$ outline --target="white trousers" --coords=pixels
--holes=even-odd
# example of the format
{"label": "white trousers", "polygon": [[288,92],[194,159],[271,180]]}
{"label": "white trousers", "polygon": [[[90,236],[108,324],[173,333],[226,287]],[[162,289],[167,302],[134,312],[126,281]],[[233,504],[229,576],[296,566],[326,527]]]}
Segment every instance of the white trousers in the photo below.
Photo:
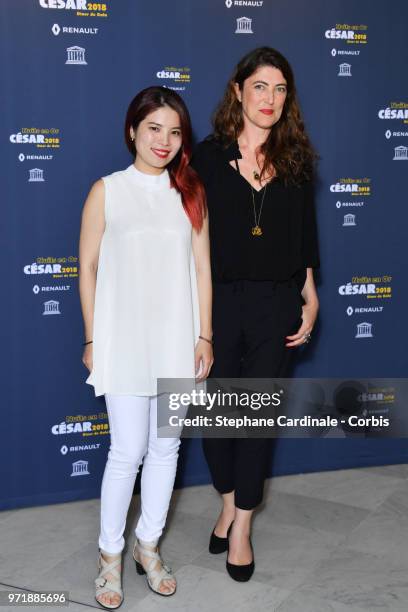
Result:
{"label": "white trousers", "polygon": [[144,541],[156,541],[163,532],[174,484],[180,442],[180,438],[157,438],[157,397],[105,394],[105,398],[110,426],[111,443],[101,487],[101,529],[99,539],[99,547],[108,553],[117,554],[123,550],[125,542],[123,537],[127,515],[139,466],[143,463],[141,482],[141,514],[135,530],[135,536]]}

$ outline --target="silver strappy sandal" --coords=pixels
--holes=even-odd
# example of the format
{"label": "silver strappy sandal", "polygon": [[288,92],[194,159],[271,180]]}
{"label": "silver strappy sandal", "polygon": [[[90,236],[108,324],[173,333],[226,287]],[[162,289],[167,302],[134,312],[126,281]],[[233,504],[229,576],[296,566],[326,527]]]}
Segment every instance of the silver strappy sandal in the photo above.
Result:
{"label": "silver strappy sandal", "polygon": [[[176,584],[173,591],[167,592],[161,592],[159,588],[163,580],[172,580],[177,581],[171,572],[171,568],[166,565],[161,558],[160,553],[151,549],[157,547],[157,542],[146,542],[136,539],[133,551],[133,557],[136,563],[137,574],[142,575],[146,574],[149,588],[154,592],[165,597],[173,595],[176,591]],[[141,556],[150,559],[146,571],[141,562]],[[154,569],[158,561],[161,565],[161,569]]]}
{"label": "silver strappy sandal", "polygon": [[[109,563],[103,558],[102,553],[108,556],[114,556],[101,550],[99,551],[98,564],[99,574],[95,581],[95,598],[98,604],[104,608],[110,610],[119,608],[123,602],[123,591],[121,587],[121,574],[117,567],[121,564],[121,553],[113,561]],[[109,604],[98,600],[97,597],[109,592],[117,593],[121,599],[119,604]],[[115,581],[109,580],[105,577],[108,573],[115,577]]]}

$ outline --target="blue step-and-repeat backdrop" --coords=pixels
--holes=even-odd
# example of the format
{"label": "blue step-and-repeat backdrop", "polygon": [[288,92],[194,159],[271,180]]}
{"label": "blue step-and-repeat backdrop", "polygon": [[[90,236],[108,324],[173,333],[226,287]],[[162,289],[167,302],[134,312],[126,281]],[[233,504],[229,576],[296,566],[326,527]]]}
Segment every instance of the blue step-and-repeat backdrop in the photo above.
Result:
{"label": "blue step-and-repeat backdrop", "polygon": [[[83,202],[93,181],[132,163],[123,142],[123,122],[128,103],[139,90],[154,83],[173,88],[183,96],[191,112],[196,141],[210,133],[210,117],[235,63],[248,51],[260,45],[271,45],[286,55],[294,68],[306,126],[321,157],[317,202],[322,265],[318,278],[322,314],[313,341],[301,354],[295,371],[299,377],[406,377],[407,232],[408,108],[406,24],[408,20],[408,4],[403,0],[389,4],[375,0],[131,0],[1,0],[2,95],[0,100],[2,189],[1,226],[2,249],[1,350],[2,437],[0,463],[4,471],[1,508],[68,501],[98,496],[109,443],[109,430],[103,397],[95,399],[81,360],[83,332],[78,291],[78,239]],[[403,439],[347,437],[340,439],[275,440],[270,474],[281,474],[408,461],[408,443]],[[179,465],[178,486],[210,482],[199,440],[184,441]]]}

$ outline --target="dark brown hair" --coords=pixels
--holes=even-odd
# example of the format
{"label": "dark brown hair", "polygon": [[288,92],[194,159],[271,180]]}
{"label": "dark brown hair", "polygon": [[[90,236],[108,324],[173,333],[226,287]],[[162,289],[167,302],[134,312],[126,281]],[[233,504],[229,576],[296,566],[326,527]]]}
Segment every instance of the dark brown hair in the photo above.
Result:
{"label": "dark brown hair", "polygon": [[297,98],[293,72],[289,63],[283,55],[273,48],[267,47],[262,47],[254,50],[243,57],[237,65],[227,85],[224,96],[215,112],[213,120],[214,130],[214,136],[226,146],[238,138],[244,127],[241,104],[237,98],[234,87],[236,82],[242,91],[246,79],[252,75],[258,68],[265,66],[273,66],[281,71],[287,83],[287,95],[280,119],[272,128],[267,139],[260,148],[260,152],[265,158],[262,175],[268,172],[273,166],[277,175],[286,183],[298,183],[312,178],[317,157],[306,133]]}
{"label": "dark brown hair", "polygon": [[140,122],[144,120],[146,116],[163,106],[168,106],[177,112],[180,122],[182,145],[179,152],[167,166],[172,186],[181,194],[183,206],[190,220],[193,227],[199,231],[201,229],[206,212],[206,201],[204,188],[195,170],[189,165],[192,149],[192,131],[190,117],[186,105],[180,96],[173,90],[157,86],[151,86],[139,92],[130,104],[127,112],[124,131],[126,144],[131,154],[136,155],[135,146],[130,135],[130,126],[136,131]]}

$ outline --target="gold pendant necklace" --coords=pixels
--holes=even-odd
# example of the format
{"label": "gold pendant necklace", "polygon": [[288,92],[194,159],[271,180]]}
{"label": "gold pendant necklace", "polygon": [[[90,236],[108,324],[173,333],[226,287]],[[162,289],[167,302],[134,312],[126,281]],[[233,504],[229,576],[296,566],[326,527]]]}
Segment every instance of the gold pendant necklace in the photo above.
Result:
{"label": "gold pendant necklace", "polygon": [[255,199],[254,192],[252,185],[251,186],[252,199],[253,203],[254,218],[255,224],[251,231],[253,236],[262,236],[263,232],[260,224],[260,220],[265,196],[268,184],[266,184],[264,188],[264,194],[263,192],[260,208],[258,215],[256,213]]}

